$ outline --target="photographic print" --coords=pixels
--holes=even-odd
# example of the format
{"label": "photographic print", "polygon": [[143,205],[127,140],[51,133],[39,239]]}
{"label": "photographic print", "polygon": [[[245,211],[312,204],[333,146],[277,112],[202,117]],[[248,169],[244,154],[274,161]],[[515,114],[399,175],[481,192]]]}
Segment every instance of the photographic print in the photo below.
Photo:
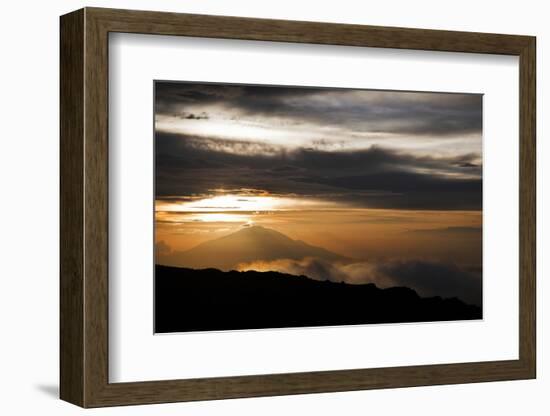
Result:
{"label": "photographic print", "polygon": [[154,81],[155,214],[155,256],[154,311],[155,333],[470,320],[482,318],[482,95],[476,94],[184,82]]}

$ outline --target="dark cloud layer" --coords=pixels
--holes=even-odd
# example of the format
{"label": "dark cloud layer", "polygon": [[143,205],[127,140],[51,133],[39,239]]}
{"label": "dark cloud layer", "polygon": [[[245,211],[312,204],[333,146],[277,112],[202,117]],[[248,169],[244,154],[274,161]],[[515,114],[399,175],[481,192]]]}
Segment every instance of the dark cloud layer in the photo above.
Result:
{"label": "dark cloud layer", "polygon": [[248,188],[259,189],[274,193],[314,196],[373,208],[434,209],[481,209],[481,180],[480,173],[467,178],[455,176],[465,169],[458,164],[477,156],[465,154],[452,158],[441,158],[417,157],[377,147],[373,147],[363,150],[343,152],[329,152],[307,149],[268,153],[225,152],[223,140],[198,138],[157,132],[156,143],[156,196],[201,195],[212,189],[225,188]]}
{"label": "dark cloud layer", "polygon": [[178,115],[195,107],[216,107],[237,112],[244,117],[283,118],[289,122],[309,122],[357,128],[364,132],[379,133],[393,133],[417,135],[437,135],[441,137],[480,133],[482,124],[481,109],[483,96],[475,94],[413,93],[348,89],[287,87],[205,84],[174,82],[155,82],[155,101],[157,115]]}

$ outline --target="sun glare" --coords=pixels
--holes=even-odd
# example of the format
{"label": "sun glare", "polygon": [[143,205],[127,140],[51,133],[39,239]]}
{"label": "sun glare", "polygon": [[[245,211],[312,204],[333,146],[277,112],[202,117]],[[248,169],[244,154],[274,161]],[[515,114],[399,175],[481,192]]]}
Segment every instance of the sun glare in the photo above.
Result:
{"label": "sun glare", "polygon": [[267,196],[249,196],[227,195],[221,195],[189,203],[184,207],[188,210],[193,211],[219,211],[223,210],[234,211],[268,211],[278,208],[281,204],[275,197]]}
{"label": "sun glare", "polygon": [[261,214],[271,214],[277,212],[287,212],[309,210],[323,211],[341,207],[337,203],[310,198],[298,198],[290,195],[284,196],[264,193],[264,191],[252,189],[243,189],[237,193],[229,193],[231,190],[215,189],[216,194],[199,198],[188,197],[179,199],[176,197],[156,200],[155,206],[157,219],[169,222],[183,222],[187,223],[196,222],[219,222],[252,224],[254,216]]}
{"label": "sun glare", "polygon": [[289,204],[289,198],[284,198],[272,196],[252,196],[230,195],[220,195],[211,197],[189,201],[168,202],[162,201],[157,201],[157,210],[162,211],[185,212],[199,212],[203,213],[214,212],[231,212],[235,211],[240,212],[270,211],[279,209]]}
{"label": "sun glare", "polygon": [[201,214],[191,214],[189,219],[192,221],[209,222],[219,222],[242,223],[252,223],[249,215],[238,214],[224,213],[203,213]]}

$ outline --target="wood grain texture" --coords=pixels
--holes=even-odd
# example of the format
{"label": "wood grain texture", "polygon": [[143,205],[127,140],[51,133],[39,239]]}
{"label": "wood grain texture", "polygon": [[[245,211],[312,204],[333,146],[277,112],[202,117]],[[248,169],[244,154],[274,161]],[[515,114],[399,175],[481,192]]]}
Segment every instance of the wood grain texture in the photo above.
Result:
{"label": "wood grain texture", "polygon": [[105,30],[116,32],[236,39],[339,45],[428,50],[498,54],[519,54],[529,41],[530,37],[495,34],[402,28],[359,25],[248,18],[236,17],[186,14],[93,8],[86,8],[88,15],[93,15],[93,19],[99,21]]}
{"label": "wood grain texture", "polygon": [[532,377],[536,378],[536,217],[536,42],[533,37],[528,45],[523,49],[520,55],[520,101],[519,105],[520,123],[520,190],[520,222],[519,226],[520,236],[520,260],[519,269],[520,283],[519,298],[520,312],[519,327],[520,347],[520,359],[529,370]]}
{"label": "wood grain texture", "polygon": [[84,153],[85,163],[84,182],[85,186],[84,207],[85,215],[84,219],[85,245],[84,263],[85,311],[85,332],[86,336],[85,349],[85,406],[89,406],[101,392],[101,387],[107,383],[108,377],[108,222],[108,42],[108,33],[99,27],[99,22],[86,13],[85,28],[85,55],[86,65],[84,69],[85,88],[84,99],[85,126],[84,131]]}
{"label": "wood grain texture", "polygon": [[[105,9],[87,8],[62,17],[61,22],[61,398],[84,407],[90,407],[310,393],[534,378],[536,373],[535,296],[535,43],[534,37],[350,25]],[[519,360],[352,370],[127,383],[108,383],[108,76],[108,32],[117,32],[359,46],[515,55],[520,57],[520,326]]]}
{"label": "wood grain texture", "polygon": [[82,406],[84,404],[83,379],[85,372],[83,355],[84,345],[84,323],[83,252],[84,248],[83,209],[84,186],[83,181],[84,164],[83,151],[84,124],[83,103],[84,81],[83,77],[84,61],[84,11],[78,11],[61,19],[60,54],[60,182],[60,397],[65,400]]}

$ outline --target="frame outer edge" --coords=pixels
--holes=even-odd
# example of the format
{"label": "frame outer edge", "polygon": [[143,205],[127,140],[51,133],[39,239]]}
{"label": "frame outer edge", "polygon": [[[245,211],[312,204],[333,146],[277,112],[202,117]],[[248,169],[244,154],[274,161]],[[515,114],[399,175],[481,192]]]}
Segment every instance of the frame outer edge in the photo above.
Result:
{"label": "frame outer edge", "polygon": [[526,378],[536,378],[536,235],[536,37],[529,37],[526,45],[520,55],[520,197],[520,338],[520,359],[525,367]]}
{"label": "frame outer edge", "polygon": [[84,290],[83,258],[84,252],[83,207],[84,187],[83,180],[84,158],[83,151],[84,129],[84,76],[84,14],[82,9],[60,17],[60,335],[60,399],[84,407],[84,379],[85,375],[84,352],[85,348],[84,327],[85,318],[83,308],[85,299]]}
{"label": "frame outer edge", "polygon": [[530,42],[531,36],[429,29],[378,26],[357,24],[286,20],[218,15],[208,15],[90,7],[85,9],[89,17],[103,22],[107,30],[116,32],[166,35],[261,41],[289,42],[332,45],[442,51],[493,54],[519,55],[525,46]]}
{"label": "frame outer edge", "polygon": [[[92,407],[312,393],[523,379],[535,377],[535,257],[534,208],[535,108],[535,37],[523,36],[317,23],[94,8],[86,8],[62,17],[61,38],[61,177],[61,398],[83,407]],[[120,32],[335,44],[480,53],[520,55],[520,163],[522,175],[520,182],[520,331],[519,360],[374,369],[341,370],[330,372],[298,373],[109,384],[108,379],[108,70],[108,35],[110,31]],[[329,34],[319,33],[321,28],[327,28]]]}

